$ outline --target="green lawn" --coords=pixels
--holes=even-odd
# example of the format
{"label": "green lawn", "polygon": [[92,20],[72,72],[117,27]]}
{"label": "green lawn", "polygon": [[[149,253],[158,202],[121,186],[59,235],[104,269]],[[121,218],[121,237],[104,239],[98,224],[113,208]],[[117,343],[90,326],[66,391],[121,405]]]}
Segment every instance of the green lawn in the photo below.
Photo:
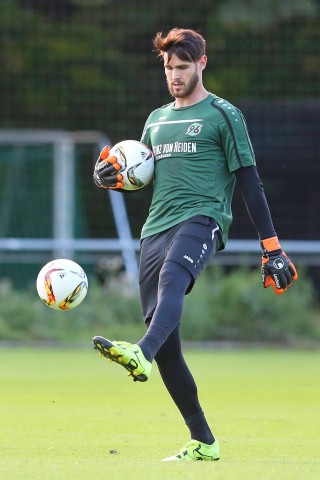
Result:
{"label": "green lawn", "polygon": [[160,463],[160,459],[176,452],[188,439],[188,432],[180,416],[165,390],[155,367],[150,380],[145,384],[131,382],[124,369],[101,358],[88,345],[88,349],[1,348],[0,353],[1,410],[0,429],[0,478],[6,480],[17,479],[32,480],[86,480],[102,478],[116,480],[131,479],[135,480],[192,479],[245,480],[313,480],[320,479],[320,352],[312,351],[253,350],[225,351],[187,351],[187,358],[198,384],[200,397],[207,417],[221,443],[222,459],[218,462],[187,464]]}

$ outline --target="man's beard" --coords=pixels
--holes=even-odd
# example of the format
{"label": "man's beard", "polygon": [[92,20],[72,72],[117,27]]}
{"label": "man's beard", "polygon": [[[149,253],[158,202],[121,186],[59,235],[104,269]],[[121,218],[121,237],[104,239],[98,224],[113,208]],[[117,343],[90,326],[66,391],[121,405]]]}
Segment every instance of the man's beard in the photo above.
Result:
{"label": "man's beard", "polygon": [[199,76],[197,72],[195,72],[189,81],[188,85],[184,85],[184,88],[180,93],[174,94],[174,86],[171,86],[168,82],[168,86],[169,92],[174,98],[183,98],[187,97],[192,94],[197,85],[199,80]]}

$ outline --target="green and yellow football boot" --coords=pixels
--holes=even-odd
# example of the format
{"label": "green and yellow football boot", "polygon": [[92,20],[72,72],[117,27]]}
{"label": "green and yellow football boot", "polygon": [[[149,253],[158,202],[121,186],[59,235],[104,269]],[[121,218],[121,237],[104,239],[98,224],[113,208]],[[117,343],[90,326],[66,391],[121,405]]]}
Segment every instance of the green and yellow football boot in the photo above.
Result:
{"label": "green and yellow football boot", "polygon": [[208,445],[202,442],[195,440],[191,440],[176,455],[162,459],[162,461],[180,461],[184,462],[203,461],[216,461],[220,459],[220,450],[219,445],[217,439],[212,445]]}
{"label": "green and yellow football boot", "polygon": [[132,376],[134,381],[146,382],[150,376],[152,368],[152,364],[145,358],[141,348],[137,345],[122,341],[112,341],[100,336],[95,336],[93,339],[94,348],[99,351],[100,355],[123,366],[129,373],[129,376]]}

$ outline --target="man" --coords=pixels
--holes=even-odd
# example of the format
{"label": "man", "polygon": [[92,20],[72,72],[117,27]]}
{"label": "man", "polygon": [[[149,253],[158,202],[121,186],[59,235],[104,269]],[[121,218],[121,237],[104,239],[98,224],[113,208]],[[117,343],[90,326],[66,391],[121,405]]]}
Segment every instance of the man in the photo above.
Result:
{"label": "man", "polygon": [[[255,159],[244,118],[241,112],[227,101],[207,91],[202,83],[202,75],[207,63],[204,38],[194,30],[173,28],[166,37],[160,32],[155,36],[154,45],[163,61],[169,91],[175,101],[152,112],[146,122],[141,141],[153,150],[156,160],[153,195],[149,215],[143,227],[139,273],[140,293],[143,313],[148,330],[143,338],[136,344],[109,340],[99,336],[93,338],[94,346],[103,356],[124,366],[136,382],[149,380],[154,359],[157,364],[163,381],[189,428],[191,440],[176,454],[163,460],[170,461],[218,460],[220,456],[219,445],[212,433],[199,403],[196,385],[182,354],[179,327],[185,293],[189,293],[199,275],[214,254],[225,247],[232,217],[231,202],[236,179],[241,190],[251,219],[257,231],[262,249],[262,274],[264,287],[272,286],[277,294],[283,293],[298,277],[294,265],[281,249],[272,221],[261,181],[256,168]],[[95,167],[94,180],[99,187],[118,189],[123,187],[120,160],[109,154],[110,147],[104,147]]]}

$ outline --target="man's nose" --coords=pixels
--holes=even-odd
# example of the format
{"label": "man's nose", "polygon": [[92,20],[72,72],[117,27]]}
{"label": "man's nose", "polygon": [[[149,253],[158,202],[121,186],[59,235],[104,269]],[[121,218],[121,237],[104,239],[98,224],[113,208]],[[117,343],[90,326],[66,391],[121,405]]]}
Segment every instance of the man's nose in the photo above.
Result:
{"label": "man's nose", "polygon": [[173,81],[174,80],[179,79],[181,77],[181,73],[180,70],[177,70],[173,69],[172,74]]}

